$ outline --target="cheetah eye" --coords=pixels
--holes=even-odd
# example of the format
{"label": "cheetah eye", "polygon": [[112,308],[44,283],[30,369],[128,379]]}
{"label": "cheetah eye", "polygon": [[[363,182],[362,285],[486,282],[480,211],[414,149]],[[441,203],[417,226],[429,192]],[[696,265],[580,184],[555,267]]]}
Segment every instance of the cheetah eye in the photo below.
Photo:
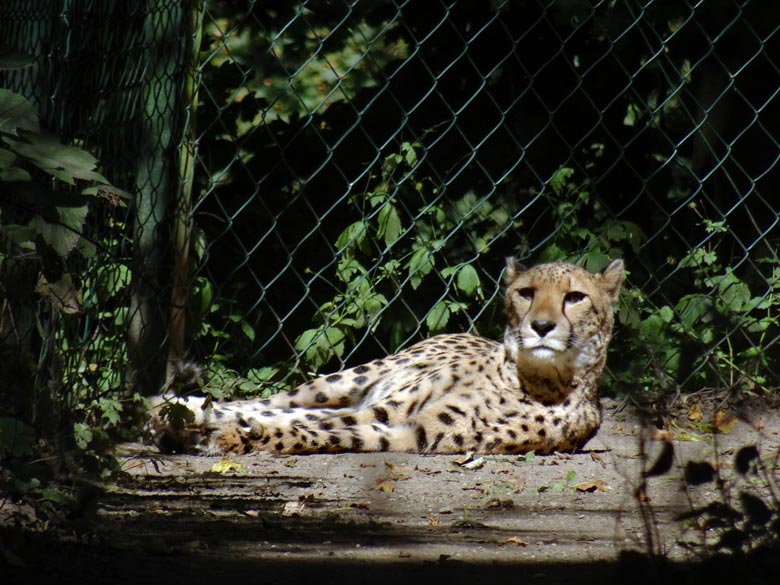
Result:
{"label": "cheetah eye", "polygon": [[534,297],[534,293],[535,293],[534,289],[529,287],[524,287],[526,288],[521,288],[516,291],[516,294],[521,298],[525,300],[532,301]]}
{"label": "cheetah eye", "polygon": [[564,300],[565,304],[575,304],[580,302],[586,298],[586,294],[578,291],[570,291],[565,295]]}

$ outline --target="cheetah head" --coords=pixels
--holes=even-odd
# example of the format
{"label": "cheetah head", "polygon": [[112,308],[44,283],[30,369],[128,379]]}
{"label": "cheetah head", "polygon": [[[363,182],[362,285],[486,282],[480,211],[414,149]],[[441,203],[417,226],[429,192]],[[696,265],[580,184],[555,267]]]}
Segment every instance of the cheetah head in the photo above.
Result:
{"label": "cheetah head", "polygon": [[507,287],[506,300],[507,326],[504,341],[508,354],[515,363],[520,379],[549,381],[559,389],[566,388],[575,374],[583,371],[603,368],[613,323],[612,308],[617,301],[623,276],[623,260],[614,260],[600,272],[595,274],[571,264],[560,262],[542,264],[529,269],[522,267],[514,257],[507,261]]}

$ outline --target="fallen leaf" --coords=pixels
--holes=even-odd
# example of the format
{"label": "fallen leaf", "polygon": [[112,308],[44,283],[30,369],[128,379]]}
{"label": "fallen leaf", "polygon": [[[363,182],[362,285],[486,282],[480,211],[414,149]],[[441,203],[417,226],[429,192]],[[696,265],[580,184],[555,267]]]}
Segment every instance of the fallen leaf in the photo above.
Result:
{"label": "fallen leaf", "polygon": [[717,411],[713,416],[713,426],[717,432],[725,434],[729,433],[737,422],[736,417],[730,415],[724,411]]}
{"label": "fallen leaf", "polygon": [[377,491],[381,491],[386,493],[390,493],[394,491],[394,484],[390,481],[385,480],[379,482],[375,488]]}
{"label": "fallen leaf", "polygon": [[609,491],[610,488],[601,480],[590,482],[585,482],[575,485],[574,489],[579,492],[584,492],[591,493],[596,491],[600,491],[604,492]]}
{"label": "fallen leaf", "polygon": [[397,481],[401,481],[410,479],[412,474],[415,470],[410,467],[395,466],[394,464],[385,461],[385,466],[389,473],[388,479]]}
{"label": "fallen leaf", "polygon": [[[708,442],[707,439],[695,433],[691,432],[685,432],[674,435],[674,441],[695,442]],[[709,426],[705,432],[712,434],[711,433],[715,432],[713,426],[711,429]]]}
{"label": "fallen leaf", "polygon": [[300,500],[293,502],[286,502],[282,507],[282,515],[287,517],[300,515],[300,514],[305,508],[305,501]]}
{"label": "fallen leaf", "polygon": [[284,460],[283,464],[288,467],[294,467],[297,463],[297,459],[295,458],[288,458]]}
{"label": "fallen leaf", "polygon": [[518,537],[509,537],[502,541],[497,542],[498,546],[503,546],[507,544],[513,544],[517,546],[523,547],[527,547],[529,543],[527,543]]}
{"label": "fallen leaf", "polygon": [[485,503],[484,506],[485,509],[493,509],[502,508],[506,509],[514,507],[514,502],[510,499],[506,499],[492,498]]}
{"label": "fallen leaf", "polygon": [[385,460],[384,464],[387,469],[392,473],[403,474],[409,474],[414,472],[416,468],[401,466],[399,466]]}
{"label": "fallen leaf", "polygon": [[687,415],[689,421],[695,422],[699,422],[703,418],[703,414],[701,410],[698,405],[694,404],[689,408]]}
{"label": "fallen leaf", "polygon": [[227,459],[222,459],[213,465],[211,469],[211,473],[216,473],[223,474],[231,472],[240,472],[245,471],[244,465],[239,462],[233,460]]}
{"label": "fallen leaf", "polygon": [[593,451],[590,451],[590,455],[592,460],[599,463],[603,465],[606,465],[605,464],[601,456]]}
{"label": "fallen leaf", "polygon": [[427,521],[429,526],[439,526],[439,520],[432,516],[427,516]]}
{"label": "fallen leaf", "polygon": [[464,456],[453,459],[453,462],[458,465],[461,466],[473,460],[474,458],[474,452],[469,450]]}
{"label": "fallen leaf", "polygon": [[472,470],[479,469],[484,466],[485,460],[482,456],[475,459],[462,465],[462,468]]}

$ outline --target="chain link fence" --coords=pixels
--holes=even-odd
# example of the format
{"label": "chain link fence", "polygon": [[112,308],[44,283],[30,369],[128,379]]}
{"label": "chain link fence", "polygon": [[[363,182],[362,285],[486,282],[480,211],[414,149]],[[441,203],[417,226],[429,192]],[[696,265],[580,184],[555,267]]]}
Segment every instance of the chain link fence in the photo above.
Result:
{"label": "chain link fence", "polygon": [[218,346],[217,355],[257,381],[293,383],[310,372],[357,363],[441,331],[475,330],[491,337],[502,334],[501,275],[505,255],[532,261],[565,258],[597,270],[615,255],[628,260],[628,290],[619,309],[620,328],[613,348],[612,383],[621,391],[775,387],[777,380],[777,222],[778,96],[778,27],[769,2],[598,2],[576,1],[318,3],[206,7],[201,73],[204,81],[199,116],[200,197],[192,215],[204,248],[194,284],[210,303],[220,298],[222,322],[200,321],[232,334],[225,345],[204,334],[194,341],[199,356]]}
{"label": "chain link fence", "polygon": [[[320,372],[375,358],[438,332],[471,330],[497,339],[503,330],[501,294],[504,257],[514,255],[527,262],[567,259],[597,271],[613,257],[625,258],[629,274],[619,311],[608,384],[612,391],[772,390],[778,384],[778,198],[780,36],[771,1],[706,0],[701,2],[571,0],[310,2],[63,2],[6,2],[0,10],[7,45],[36,57],[32,67],[5,75],[9,87],[33,100],[50,129],[95,150],[107,179],[132,195],[127,213],[90,214],[96,240],[110,238],[109,254],[82,260],[88,270],[109,272],[113,289],[79,310],[93,318],[71,316],[70,345],[83,348],[70,366],[80,384],[91,368],[118,373],[117,386],[153,391],[161,385],[165,363],[191,359],[206,369],[194,377],[210,391],[273,392]],[[122,373],[123,358],[104,359],[86,348],[106,347],[106,318],[126,314],[113,330],[129,331],[130,375]]]}

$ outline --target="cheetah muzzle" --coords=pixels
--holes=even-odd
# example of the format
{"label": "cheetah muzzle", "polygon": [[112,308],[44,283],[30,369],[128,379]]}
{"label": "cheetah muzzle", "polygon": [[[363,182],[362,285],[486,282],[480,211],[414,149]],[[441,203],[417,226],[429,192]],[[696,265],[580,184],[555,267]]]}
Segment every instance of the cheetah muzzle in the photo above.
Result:
{"label": "cheetah muzzle", "polygon": [[[582,447],[599,429],[601,414],[598,391],[613,323],[612,307],[617,301],[623,277],[623,262],[617,259],[596,275],[569,263],[555,262],[524,269],[513,257],[507,260],[507,286],[505,302],[507,324],[503,344],[469,334],[445,334],[428,339],[394,355],[307,382],[290,391],[270,398],[205,405],[203,398],[188,398],[184,403],[197,415],[188,429],[197,438],[198,448],[210,453],[245,453],[264,450],[279,454],[357,451],[399,451],[425,453],[507,453],[569,451]],[[157,410],[172,399],[161,397],[154,401]],[[158,429],[166,428],[158,415],[153,421]]]}

